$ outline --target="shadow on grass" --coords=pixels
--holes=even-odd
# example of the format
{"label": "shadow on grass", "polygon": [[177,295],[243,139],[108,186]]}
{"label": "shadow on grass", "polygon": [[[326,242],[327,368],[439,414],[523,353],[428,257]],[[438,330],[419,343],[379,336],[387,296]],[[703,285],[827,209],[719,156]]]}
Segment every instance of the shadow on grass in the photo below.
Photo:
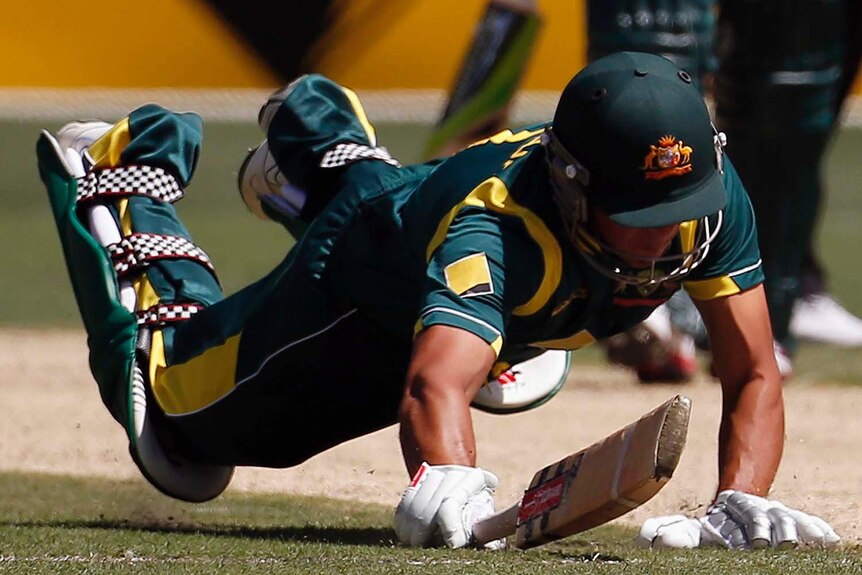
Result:
{"label": "shadow on grass", "polygon": [[83,529],[101,529],[114,531],[118,530],[170,534],[199,535],[218,537],[244,539],[331,543],[377,547],[390,547],[394,545],[392,529],[383,528],[317,527],[313,526],[293,527],[258,527],[193,525],[169,522],[143,522],[123,520],[58,520],[56,521],[0,521],[1,527],[34,528]]}

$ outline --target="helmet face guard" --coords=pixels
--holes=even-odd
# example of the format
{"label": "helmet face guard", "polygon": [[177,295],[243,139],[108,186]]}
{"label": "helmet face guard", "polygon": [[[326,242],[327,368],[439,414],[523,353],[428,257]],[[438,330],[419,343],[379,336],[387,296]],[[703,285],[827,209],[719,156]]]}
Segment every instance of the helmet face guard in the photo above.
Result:
{"label": "helmet face guard", "polygon": [[[591,266],[603,275],[626,284],[645,288],[654,287],[663,282],[679,280],[696,268],[707,256],[711,242],[715,239],[722,225],[723,213],[719,210],[717,222],[713,228],[706,216],[696,220],[696,233],[691,249],[684,250],[678,241],[674,242],[675,252],[649,258],[639,255],[629,254],[613,248],[588,231],[584,225],[588,219],[588,192],[591,182],[591,175],[588,169],[568,152],[556,137],[550,125],[543,134],[542,142],[545,147],[553,195],[561,214],[563,223],[571,243]],[[723,134],[715,133],[715,147],[717,167],[722,172],[722,149],[726,140]],[[650,264],[642,269],[634,269],[624,261],[632,259],[646,260]]]}
{"label": "helmet face guard", "polygon": [[[603,275],[626,284],[644,288],[656,286],[661,283],[680,280],[702,263],[708,254],[711,242],[715,239],[722,225],[723,213],[719,211],[716,225],[712,227],[707,216],[696,221],[696,235],[691,249],[685,250],[677,248],[676,252],[646,259],[641,255],[630,254],[613,248],[591,234],[583,226],[576,230],[575,246],[587,262]],[[634,258],[649,261],[649,267],[636,270],[624,262]]]}

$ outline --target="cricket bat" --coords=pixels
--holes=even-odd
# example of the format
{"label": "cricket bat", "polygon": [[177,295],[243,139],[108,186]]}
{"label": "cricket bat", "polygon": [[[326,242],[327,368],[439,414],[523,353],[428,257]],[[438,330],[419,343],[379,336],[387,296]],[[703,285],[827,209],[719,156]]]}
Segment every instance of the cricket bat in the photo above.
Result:
{"label": "cricket bat", "polygon": [[453,86],[449,93],[448,102],[426,145],[425,156],[432,157],[451,154],[476,140],[487,137],[501,130],[507,118],[510,104],[524,74],[540,29],[541,21],[536,0],[490,0],[476,29]]}
{"label": "cricket bat", "polygon": [[690,398],[677,395],[640,419],[598,442],[536,472],[528,488],[519,502],[506,509],[473,525],[474,538],[480,544],[516,534],[516,547],[528,548],[540,545],[590,529],[616,518],[641,505],[654,496],[670,479],[678,463],[686,441],[691,405]]}

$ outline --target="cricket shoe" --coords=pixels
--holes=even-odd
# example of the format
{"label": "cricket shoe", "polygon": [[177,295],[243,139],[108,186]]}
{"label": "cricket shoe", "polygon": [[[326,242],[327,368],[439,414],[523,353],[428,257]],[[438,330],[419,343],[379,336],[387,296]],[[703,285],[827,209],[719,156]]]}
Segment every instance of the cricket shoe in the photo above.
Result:
{"label": "cricket shoe", "polygon": [[502,414],[523,412],[543,405],[558,393],[566,381],[571,361],[572,352],[568,350],[548,350],[536,356],[510,366],[489,378],[486,384],[482,386],[472,401],[472,406],[486,412]]}
{"label": "cricket shoe", "polygon": [[86,121],[77,121],[66,124],[54,135],[62,150],[65,158],[75,172],[75,177],[82,177],[89,171],[94,163],[89,153],[90,146],[110,130],[113,125],[97,120],[90,120]]}
{"label": "cricket shoe", "polygon": [[304,75],[297,78],[285,86],[272,93],[265,104],[261,108],[258,115],[258,124],[266,135],[273,118],[284,101],[297,84],[303,81],[307,75]]}
{"label": "cricket shoe", "polygon": [[690,345],[690,349],[682,349],[665,352],[660,358],[648,360],[636,366],[636,373],[641,383],[654,383],[658,382],[675,383],[684,383],[690,381],[697,372],[698,368],[695,351],[694,340],[684,336]]}
{"label": "cricket shoe", "polygon": [[792,312],[789,327],[790,334],[798,339],[844,347],[862,347],[862,320],[850,312],[831,296],[824,292],[815,292],[799,298],[795,301]]}
{"label": "cricket shoe", "polygon": [[[282,220],[282,216],[292,219],[299,218],[306,199],[306,193],[290,183],[281,171],[270,151],[267,138],[262,143],[249,151],[240,168],[238,175],[238,188],[243,201],[250,211],[263,220]],[[290,92],[306,76],[302,76],[284,87],[274,92],[260,109],[258,115],[258,124],[266,135],[273,118]]]}
{"label": "cricket shoe", "polygon": [[290,184],[277,165],[269,149],[268,141],[264,140],[261,144],[249,151],[239,170],[238,177],[238,188],[243,201],[250,211],[262,220],[282,219],[277,216],[285,216],[289,218],[299,218],[307,198],[304,191]]}

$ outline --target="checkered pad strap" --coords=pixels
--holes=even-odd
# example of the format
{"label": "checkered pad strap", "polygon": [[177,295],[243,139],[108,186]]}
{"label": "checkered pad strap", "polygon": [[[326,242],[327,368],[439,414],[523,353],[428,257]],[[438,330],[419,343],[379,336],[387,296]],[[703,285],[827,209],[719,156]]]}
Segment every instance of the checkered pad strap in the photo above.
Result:
{"label": "checkered pad strap", "polygon": [[165,202],[172,203],[177,201],[183,197],[184,193],[179,184],[173,176],[161,168],[144,165],[139,166],[133,165],[90,172],[85,176],[78,179],[77,202],[85,202],[100,198],[113,198],[133,195],[146,196]]}
{"label": "checkered pad strap", "polygon": [[137,317],[137,322],[139,326],[162,326],[165,324],[189,319],[198,312],[205,308],[203,305],[191,303],[170,303],[168,304],[157,304],[145,310],[140,310],[135,313]]}
{"label": "checkered pad strap", "polygon": [[182,237],[147,233],[136,233],[122,239],[120,242],[107,246],[116,271],[119,276],[127,275],[146,267],[151,261],[165,259],[187,259],[196,261],[207,267],[211,272],[215,273],[214,267],[206,253],[190,241]]}
{"label": "checkered pad strap", "polygon": [[344,166],[362,160],[378,160],[394,166],[400,166],[399,162],[393,158],[385,147],[372,147],[360,144],[352,143],[340,143],[325,153],[320,163],[321,168],[332,168]]}

